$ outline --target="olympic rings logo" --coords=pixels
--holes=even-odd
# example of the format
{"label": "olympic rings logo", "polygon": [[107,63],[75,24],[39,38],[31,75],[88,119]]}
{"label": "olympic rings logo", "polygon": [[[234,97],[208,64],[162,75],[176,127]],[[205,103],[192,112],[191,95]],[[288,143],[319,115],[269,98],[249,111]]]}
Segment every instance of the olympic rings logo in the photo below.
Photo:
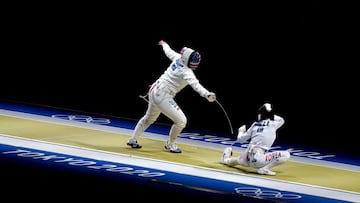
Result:
{"label": "olympic rings logo", "polygon": [[239,187],[234,189],[237,194],[241,194],[247,196],[259,198],[268,199],[292,199],[300,199],[303,197],[300,195],[289,193],[282,193],[281,191],[273,190],[262,190],[261,188],[251,187]]}
{"label": "olympic rings logo", "polygon": [[111,123],[110,119],[102,118],[95,118],[90,116],[82,115],[72,115],[60,114],[56,114],[58,115],[53,115],[50,117],[63,119],[67,120],[71,120],[89,123],[97,124],[104,125],[102,124],[107,124]]}

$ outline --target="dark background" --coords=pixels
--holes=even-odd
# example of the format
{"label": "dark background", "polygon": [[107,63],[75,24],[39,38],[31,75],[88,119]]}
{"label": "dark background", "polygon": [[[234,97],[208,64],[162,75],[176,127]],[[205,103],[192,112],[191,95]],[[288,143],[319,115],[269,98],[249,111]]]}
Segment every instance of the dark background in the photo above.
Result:
{"label": "dark background", "polygon": [[[46,5],[24,4],[7,7],[2,28],[2,63],[0,99],[56,108],[62,108],[102,115],[126,118],[137,121],[146,111],[146,103],[137,96],[146,92],[149,85],[160,76],[170,62],[156,43],[162,39],[168,42],[172,48],[179,51],[185,45],[202,53],[202,63],[195,73],[205,87],[214,92],[230,118],[235,134],[240,125],[254,122],[256,109],[265,102],[272,102],[277,113],[285,118],[286,123],[278,132],[279,141],[333,151],[359,155],[356,139],[358,99],[356,66],[351,62],[355,56],[354,29],[350,19],[318,2],[286,1],[269,2],[199,3],[182,1],[177,4],[128,2],[124,5],[85,4],[79,5]],[[128,188],[129,194],[134,191],[163,193],[146,188],[140,189],[137,184],[119,183],[56,170],[48,170],[8,160],[2,160],[2,169],[21,183],[38,183],[37,187],[48,192],[53,191],[43,185],[51,185],[58,189],[68,182],[75,181],[70,194],[75,194],[74,189],[81,187],[92,192],[99,191],[115,192],[117,188]],[[218,104],[209,102],[187,87],[175,97],[188,118],[187,130],[199,130],[229,135],[230,129],[224,114]],[[157,122],[168,126],[172,123],[162,115]],[[9,180],[4,185],[15,183]]]}

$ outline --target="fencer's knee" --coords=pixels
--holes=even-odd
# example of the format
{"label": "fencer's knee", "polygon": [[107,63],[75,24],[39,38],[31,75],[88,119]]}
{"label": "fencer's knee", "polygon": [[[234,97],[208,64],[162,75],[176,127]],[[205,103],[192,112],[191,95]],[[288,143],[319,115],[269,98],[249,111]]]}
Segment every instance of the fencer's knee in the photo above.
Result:
{"label": "fencer's knee", "polygon": [[237,163],[237,164],[245,166],[249,166],[249,164],[246,158],[246,156],[240,156],[236,159]]}
{"label": "fencer's knee", "polygon": [[281,154],[281,156],[276,160],[280,162],[285,162],[290,159],[290,155],[291,156],[289,152],[287,151],[282,151]]}
{"label": "fencer's knee", "polygon": [[283,151],[282,156],[283,154],[283,157],[287,158],[285,159],[290,159],[291,155],[290,156],[290,152],[286,151]]}
{"label": "fencer's knee", "polygon": [[180,129],[181,129],[185,128],[187,123],[187,119],[185,118],[186,119],[179,120],[175,122],[175,125]]}
{"label": "fencer's knee", "polygon": [[143,124],[146,126],[148,126],[152,124],[156,121],[156,119],[146,116],[145,116],[143,120]]}

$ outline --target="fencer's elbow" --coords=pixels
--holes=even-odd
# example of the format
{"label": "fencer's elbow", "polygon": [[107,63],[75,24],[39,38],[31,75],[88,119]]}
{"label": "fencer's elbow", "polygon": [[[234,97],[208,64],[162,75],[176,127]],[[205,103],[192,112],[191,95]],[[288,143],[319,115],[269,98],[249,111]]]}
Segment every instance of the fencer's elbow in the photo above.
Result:
{"label": "fencer's elbow", "polygon": [[284,118],[278,115],[274,115],[274,119],[275,121],[279,121],[283,123],[285,122]]}

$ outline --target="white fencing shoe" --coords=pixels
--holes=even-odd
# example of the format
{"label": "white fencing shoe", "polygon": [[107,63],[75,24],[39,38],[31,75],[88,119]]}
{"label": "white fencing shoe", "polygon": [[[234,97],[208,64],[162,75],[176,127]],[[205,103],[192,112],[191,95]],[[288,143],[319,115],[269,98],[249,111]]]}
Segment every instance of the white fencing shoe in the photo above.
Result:
{"label": "white fencing shoe", "polygon": [[167,141],[164,146],[165,150],[173,153],[180,153],[182,152],[177,146],[175,143],[169,144]]}
{"label": "white fencing shoe", "polygon": [[139,149],[143,147],[136,141],[138,140],[130,139],[129,139],[127,143],[128,146],[131,146],[131,148],[134,148]]}
{"label": "white fencing shoe", "polygon": [[233,153],[232,151],[232,147],[228,147],[224,149],[224,152],[222,157],[221,158],[220,162],[226,164],[226,161],[230,159]]}
{"label": "white fencing shoe", "polygon": [[258,174],[267,175],[271,175],[272,176],[276,175],[276,173],[268,169],[264,168],[259,168],[257,171]]}

